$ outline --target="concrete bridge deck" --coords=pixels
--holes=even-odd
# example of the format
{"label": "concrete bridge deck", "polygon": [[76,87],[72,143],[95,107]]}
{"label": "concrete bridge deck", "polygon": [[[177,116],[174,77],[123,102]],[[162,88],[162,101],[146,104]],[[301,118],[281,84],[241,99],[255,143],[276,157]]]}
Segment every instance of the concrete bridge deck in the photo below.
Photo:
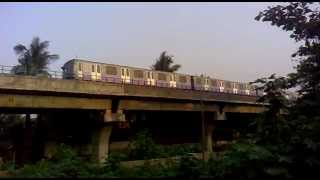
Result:
{"label": "concrete bridge deck", "polygon": [[78,80],[56,79],[52,79],[29,76],[20,76],[5,74],[0,75],[0,108],[38,108],[85,109],[94,109],[99,110],[114,109],[114,104],[117,104],[115,109],[128,110],[163,110],[186,111],[200,111],[200,100],[204,101],[204,107],[205,111],[218,111],[222,103],[224,107],[224,111],[231,112],[248,112],[254,113],[263,111],[264,105],[256,102],[257,96],[240,95],[215,92],[209,92],[169,88],[165,88],[142,86],[130,84],[121,84],[102,82]]}

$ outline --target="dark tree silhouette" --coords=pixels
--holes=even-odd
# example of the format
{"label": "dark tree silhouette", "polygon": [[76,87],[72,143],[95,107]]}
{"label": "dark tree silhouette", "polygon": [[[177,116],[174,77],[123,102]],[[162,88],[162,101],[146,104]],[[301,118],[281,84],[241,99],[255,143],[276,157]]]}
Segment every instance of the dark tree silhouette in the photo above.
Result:
{"label": "dark tree silhouette", "polygon": [[[48,70],[48,66],[52,61],[56,60],[60,57],[55,54],[50,54],[48,50],[49,45],[49,41],[40,41],[39,37],[34,37],[31,43],[28,48],[25,45],[19,44],[14,47],[14,51],[18,56],[18,60],[19,64],[15,66],[11,70],[13,74],[22,75],[41,76],[50,77]],[[32,153],[31,147],[28,145],[32,144],[32,124],[31,120],[30,113],[27,113],[25,118],[25,131],[23,132],[23,136],[24,140],[22,145],[18,142],[16,149],[18,151],[16,159],[18,163],[24,162],[27,159],[29,159]],[[24,149],[21,153],[21,149]]]}
{"label": "dark tree silhouette", "polygon": [[301,104],[305,105],[305,110],[310,112],[307,114],[313,115],[315,114],[320,115],[319,111],[316,109],[320,109],[320,29],[320,18],[319,3],[305,2],[292,2],[286,5],[280,5],[273,7],[268,7],[268,9],[259,13],[259,15],[254,19],[269,22],[273,25],[280,27],[284,30],[290,32],[290,38],[293,38],[295,41],[304,43],[299,48],[292,56],[298,63],[295,68],[297,71],[288,75],[290,80],[289,83],[290,87],[298,87],[301,97],[299,100]]}
{"label": "dark tree silhouette", "polygon": [[47,66],[53,61],[58,59],[59,57],[58,55],[54,54],[50,54],[47,50],[49,46],[49,41],[45,41],[41,42],[39,38],[35,37],[30,45],[29,48],[21,44],[16,45],[14,48],[15,53],[20,57],[18,59],[19,65],[17,65],[12,69],[12,73],[20,75],[33,75],[31,76],[42,75],[49,76],[49,73],[47,72],[48,68]]}
{"label": "dark tree silhouette", "polygon": [[171,65],[173,62],[173,56],[169,55],[166,54],[166,51],[163,51],[158,59],[157,59],[155,63],[151,68],[154,70],[170,72],[174,72],[178,70],[181,66],[182,65],[176,64],[171,66]]}

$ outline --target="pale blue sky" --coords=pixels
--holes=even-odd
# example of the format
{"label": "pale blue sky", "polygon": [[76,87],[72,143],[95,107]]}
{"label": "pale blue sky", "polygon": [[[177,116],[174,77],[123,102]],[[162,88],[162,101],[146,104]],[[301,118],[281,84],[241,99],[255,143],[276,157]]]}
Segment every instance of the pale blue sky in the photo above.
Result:
{"label": "pale blue sky", "polygon": [[290,56],[299,46],[289,38],[288,33],[267,23],[258,22],[253,19],[260,11],[266,9],[268,5],[280,4],[278,3],[172,3],[54,3],[0,3],[0,64],[7,65],[13,65],[17,63],[17,58],[12,48],[18,43],[29,45],[34,36],[39,36],[41,40],[50,40],[49,51],[60,55],[60,59],[49,66],[51,70],[58,70],[68,60],[75,57],[90,59],[102,62],[148,68],[164,49],[170,54],[174,55],[175,62],[182,65],[180,73],[195,74],[204,73],[213,77],[237,81],[251,81],[257,78],[275,73],[284,75],[292,71],[293,63]]}

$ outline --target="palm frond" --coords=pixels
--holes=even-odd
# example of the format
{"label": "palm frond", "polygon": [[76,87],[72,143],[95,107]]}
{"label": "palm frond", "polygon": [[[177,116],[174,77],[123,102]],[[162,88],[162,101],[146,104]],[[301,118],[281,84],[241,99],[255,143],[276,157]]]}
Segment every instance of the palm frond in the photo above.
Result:
{"label": "palm frond", "polygon": [[46,73],[48,68],[47,68],[51,61],[57,60],[60,57],[56,54],[51,54],[46,50],[49,46],[49,41],[45,41],[41,42],[39,37],[34,37],[30,45],[29,49],[27,49],[24,45],[18,44],[14,49],[17,54],[20,55],[18,61],[20,64],[20,66],[16,67],[13,73],[17,74],[21,74],[21,72],[24,72],[24,74],[33,75],[33,76]]}
{"label": "palm frond", "polygon": [[14,49],[15,53],[18,55],[23,54],[26,50],[27,52],[27,49],[24,45],[20,44],[19,44],[15,46]]}

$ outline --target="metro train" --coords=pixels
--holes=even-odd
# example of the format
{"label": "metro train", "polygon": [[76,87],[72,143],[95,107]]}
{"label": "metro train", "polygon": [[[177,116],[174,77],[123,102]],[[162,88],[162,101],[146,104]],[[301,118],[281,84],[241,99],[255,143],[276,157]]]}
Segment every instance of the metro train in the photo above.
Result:
{"label": "metro train", "polygon": [[167,72],[141,68],[131,67],[127,66],[103,63],[90,61],[79,59],[73,59],[66,62],[62,67],[64,79],[73,79],[93,81],[98,81],[116,83],[124,83],[148,86],[163,87],[180,89],[184,89],[206,91],[218,92],[223,93],[228,93],[252,96],[258,96],[260,93],[257,92],[253,86],[246,83],[235,82],[224,80],[212,78],[208,76],[201,76]]}

